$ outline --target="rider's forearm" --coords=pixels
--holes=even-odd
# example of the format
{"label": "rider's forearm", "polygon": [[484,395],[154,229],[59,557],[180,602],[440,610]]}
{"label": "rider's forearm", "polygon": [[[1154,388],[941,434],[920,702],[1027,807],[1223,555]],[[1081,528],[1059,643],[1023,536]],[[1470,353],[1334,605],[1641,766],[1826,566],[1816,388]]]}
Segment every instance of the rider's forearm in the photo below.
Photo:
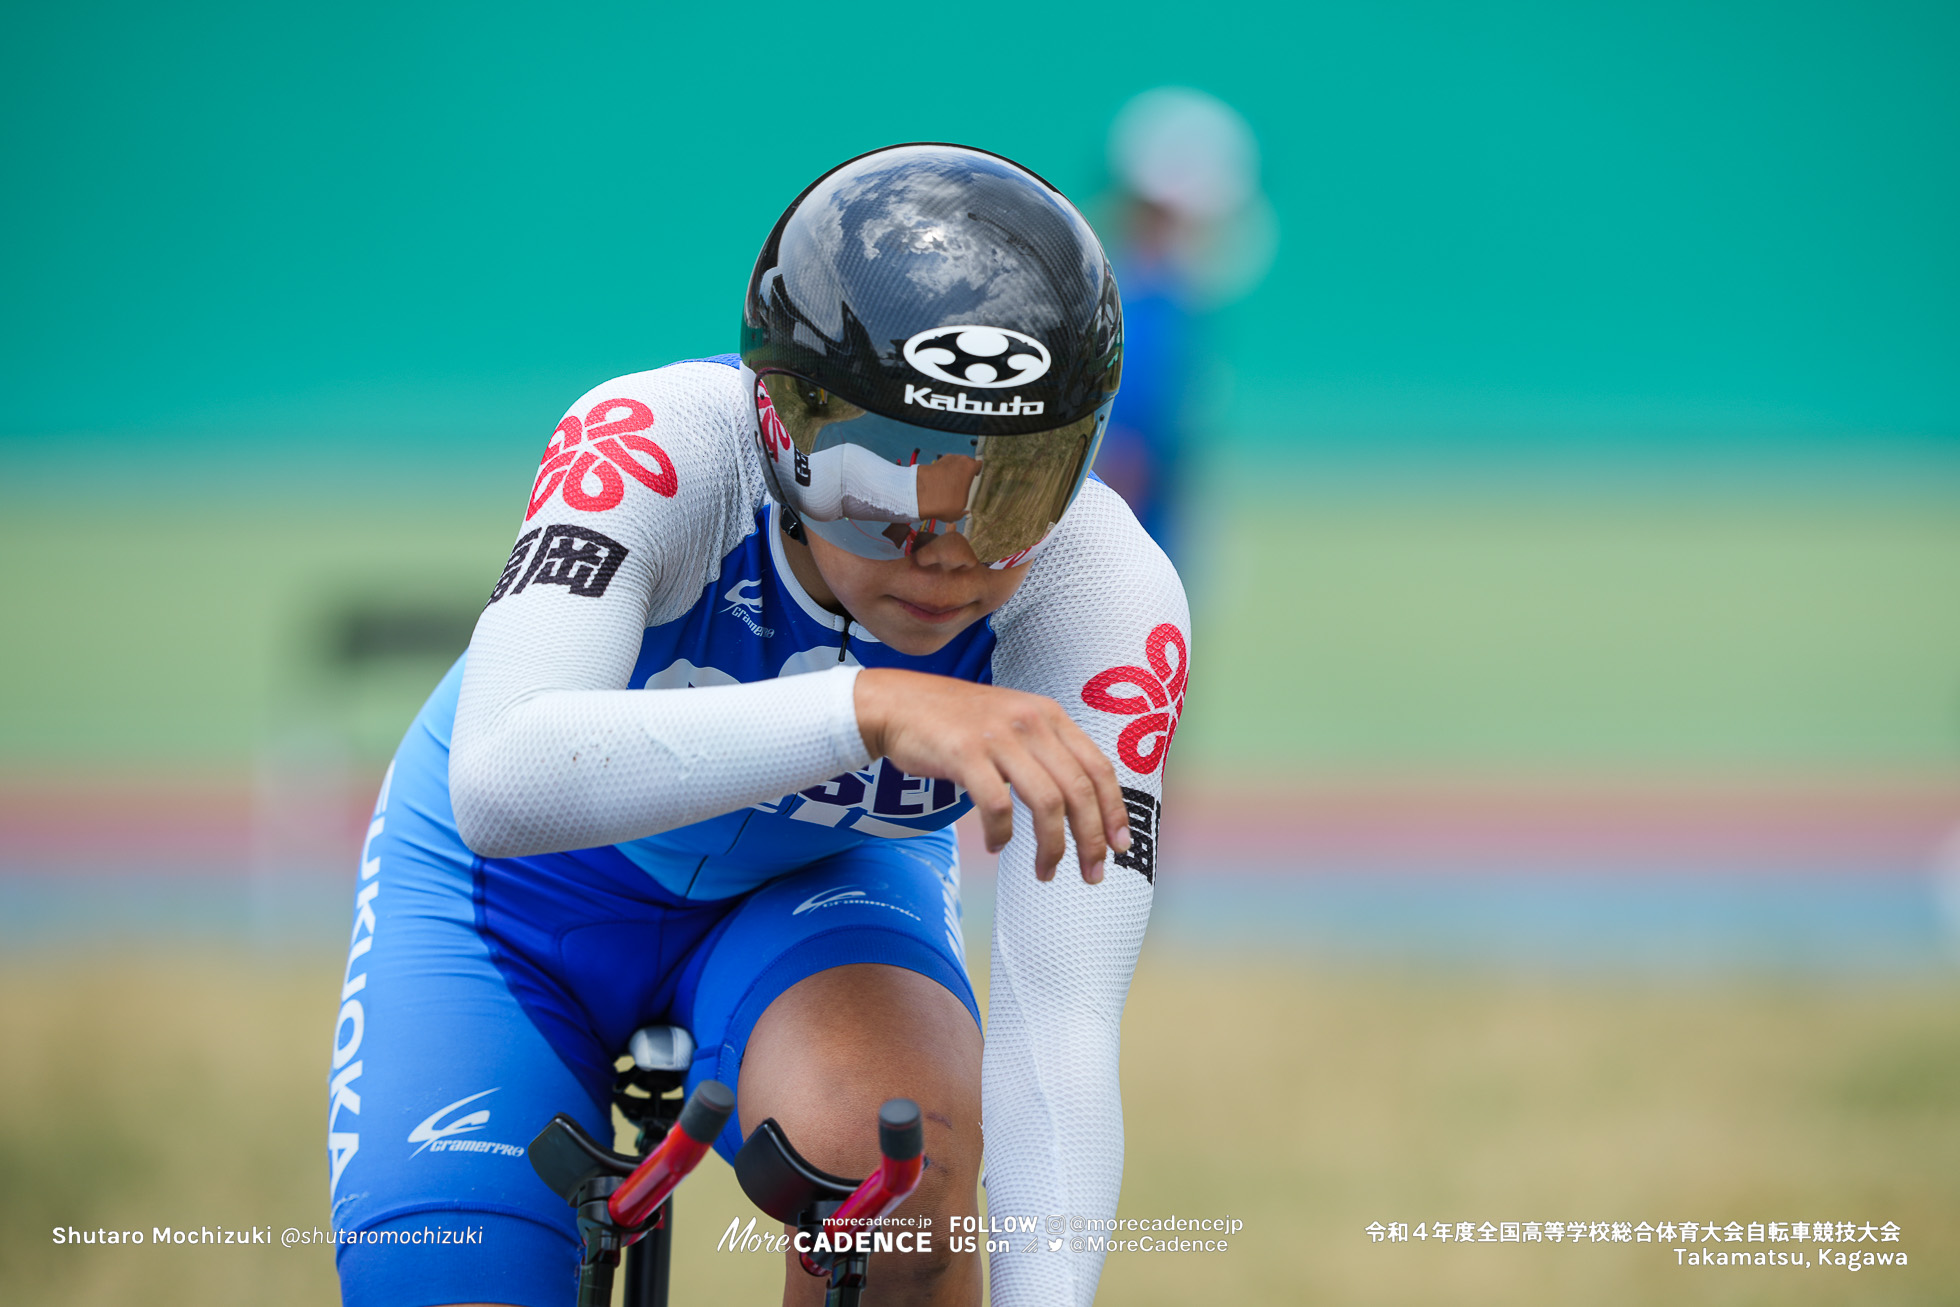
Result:
{"label": "rider's forearm", "polygon": [[772,799],[863,766],[870,760],[858,731],[853,694],[855,666],[751,684],[656,690],[552,690],[498,694],[498,686],[465,679],[457,714],[450,763],[451,796],[459,830],[467,846],[484,857],[514,857],[604,845],[640,838]]}
{"label": "rider's forearm", "polygon": [[[1025,836],[1026,808],[1018,808],[1015,838],[1003,853],[999,868],[983,1083],[987,1210],[1002,1217],[1110,1219],[1115,1213],[1124,1155],[1119,1073],[1119,1023],[1150,909],[1152,885],[1133,871],[1118,868],[1106,882],[1094,886],[1065,874],[1044,885],[1033,876],[1032,840]],[[993,1256],[991,1302],[999,1307],[1087,1307],[1094,1297],[1103,1257],[1087,1251],[1066,1256],[1020,1256],[1014,1251]]]}
{"label": "rider's forearm", "polygon": [[[1075,529],[1059,533],[1020,590],[996,615],[995,682],[1053,698],[1114,764],[1134,837],[1145,841],[1129,857],[1113,856],[1099,885],[1062,873],[1046,884],[1037,881],[1025,807],[1017,807],[1014,831],[999,866],[983,1087],[986,1188],[990,1215],[1041,1218],[1058,1215],[1105,1220],[1113,1217],[1121,1184],[1123,1133],[1119,1080],[1119,1025],[1151,905],[1163,761],[1182,706],[1190,630],[1187,604],[1175,573],[1113,493],[1092,481],[1068,513]],[[1029,1257],[1018,1243],[991,1256],[994,1307],[1089,1307],[1104,1259],[1099,1251]]]}

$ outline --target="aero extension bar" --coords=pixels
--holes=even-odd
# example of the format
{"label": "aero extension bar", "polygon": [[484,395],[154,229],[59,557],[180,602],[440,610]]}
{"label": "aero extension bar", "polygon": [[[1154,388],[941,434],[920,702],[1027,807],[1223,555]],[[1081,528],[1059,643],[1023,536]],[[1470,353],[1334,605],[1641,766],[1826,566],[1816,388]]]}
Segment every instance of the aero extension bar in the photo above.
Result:
{"label": "aero extension bar", "polygon": [[892,1099],[879,1111],[880,1166],[860,1183],[824,1172],[801,1157],[775,1119],[766,1120],[752,1133],[735,1160],[736,1177],[749,1197],[770,1216],[798,1226],[795,1247],[805,1272],[830,1279],[826,1307],[857,1307],[866,1276],[873,1224],[901,1204],[917,1187],[925,1166],[922,1113],[911,1099]]}
{"label": "aero extension bar", "polygon": [[[531,1143],[528,1156],[541,1179],[577,1211],[581,1250],[578,1307],[610,1307],[614,1274],[625,1252],[627,1307],[667,1307],[672,1229],[672,1192],[704,1158],[736,1107],[733,1093],[718,1081],[703,1081],[683,1103],[677,1098],[695,1047],[687,1031],[678,1027],[647,1027],[635,1033],[630,1048],[631,1065],[618,1073],[612,1101],[637,1132],[638,1157],[619,1154],[598,1143],[570,1115],[558,1114]],[[879,1167],[860,1182],[821,1171],[802,1158],[775,1119],[764,1120],[752,1133],[734,1161],[737,1177],[747,1195],[766,1213],[798,1229],[793,1245],[805,1273],[828,1280],[826,1307],[859,1307],[876,1225],[916,1190],[925,1168],[922,1112],[911,1099],[891,1099],[878,1113]]]}

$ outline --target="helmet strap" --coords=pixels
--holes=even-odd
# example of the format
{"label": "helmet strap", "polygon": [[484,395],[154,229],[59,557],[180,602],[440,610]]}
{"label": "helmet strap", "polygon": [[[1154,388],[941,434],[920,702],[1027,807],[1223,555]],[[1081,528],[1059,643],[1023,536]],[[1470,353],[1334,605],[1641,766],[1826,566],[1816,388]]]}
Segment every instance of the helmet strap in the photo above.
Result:
{"label": "helmet strap", "polygon": [[806,530],[800,517],[792,507],[786,503],[780,503],[783,530],[797,543],[809,546]]}

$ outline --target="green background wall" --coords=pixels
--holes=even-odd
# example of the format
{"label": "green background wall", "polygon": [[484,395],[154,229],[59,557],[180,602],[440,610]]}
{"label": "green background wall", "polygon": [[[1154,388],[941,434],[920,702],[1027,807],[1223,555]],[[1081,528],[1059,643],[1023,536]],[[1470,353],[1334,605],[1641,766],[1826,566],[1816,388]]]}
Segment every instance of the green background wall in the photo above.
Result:
{"label": "green background wall", "polygon": [[385,750],[433,662],[335,663],[332,630],[349,604],[428,604],[466,615],[501,560],[532,459],[564,403],[603,377],[731,346],[742,280],[769,221],[808,178],[845,155],[901,138],[962,139],[1020,157],[1095,208],[1106,125],[1128,96],[1159,83],[1192,84],[1230,99],[1259,132],[1282,245],[1266,284],[1217,319],[1203,544],[1192,573],[1202,658],[1183,755],[1197,761],[1314,767],[1922,768],[1960,763],[1960,78],[1960,12],[1949,5],[1517,3],[1237,7],[1200,20],[1187,5],[871,11],[819,6],[57,5],[19,11],[0,50],[0,440],[6,632],[0,635],[0,761],[238,761],[304,717]]}
{"label": "green background wall", "polygon": [[1085,200],[1100,189],[1102,133],[1124,99],[1159,82],[1187,83],[1228,97],[1260,133],[1284,245],[1268,286],[1226,326],[1246,417],[1315,436],[1401,428],[1711,438],[1725,434],[1960,437],[1960,149],[1960,10],[1944,4],[1656,3],[1585,6],[1518,0],[1506,4],[1246,5],[1202,17],[1182,4],[870,12],[823,6],[66,4],[16,12],[0,62],[6,169],[2,431],[21,438],[111,431],[476,437],[538,426],[591,379],[729,344],[740,286],[767,224],[806,179],[846,154],[907,137],[964,139],[1019,156]]}

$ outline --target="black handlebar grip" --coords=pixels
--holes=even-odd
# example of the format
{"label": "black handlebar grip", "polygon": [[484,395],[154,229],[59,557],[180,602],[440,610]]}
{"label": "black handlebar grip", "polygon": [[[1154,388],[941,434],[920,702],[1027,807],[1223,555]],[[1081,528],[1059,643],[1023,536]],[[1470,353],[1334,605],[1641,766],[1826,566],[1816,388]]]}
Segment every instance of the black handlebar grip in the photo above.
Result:
{"label": "black handlebar grip", "polygon": [[698,1085],[683,1107],[677,1122],[678,1127],[694,1140],[712,1143],[736,1108],[736,1100],[731,1090],[719,1081],[707,1080]]}
{"label": "black handlebar grip", "polygon": [[879,1133],[880,1151],[886,1157],[896,1161],[903,1161],[919,1156],[923,1151],[923,1124],[921,1110],[914,1100],[898,1098],[886,1102],[879,1111]]}

